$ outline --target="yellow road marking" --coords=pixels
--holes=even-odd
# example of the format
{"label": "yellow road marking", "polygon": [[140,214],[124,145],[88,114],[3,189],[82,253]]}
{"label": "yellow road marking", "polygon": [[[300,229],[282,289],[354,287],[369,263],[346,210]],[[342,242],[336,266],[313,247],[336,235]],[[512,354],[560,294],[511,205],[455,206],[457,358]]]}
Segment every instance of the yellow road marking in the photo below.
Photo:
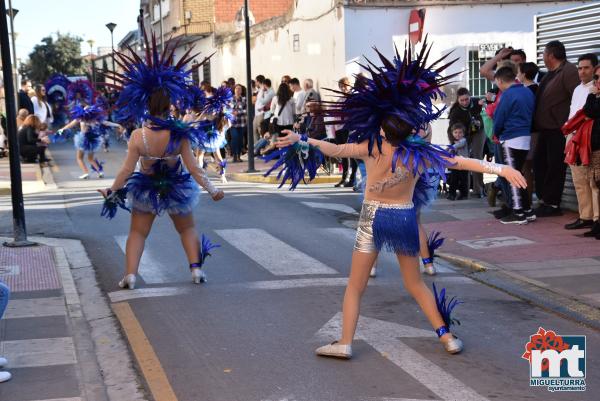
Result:
{"label": "yellow road marking", "polygon": [[150,388],[151,393],[156,401],[177,401],[177,398],[170,384],[163,368],[154,350],[129,304],[125,302],[113,304],[112,308],[119,320],[126,334],[134,354],[145,378]]}

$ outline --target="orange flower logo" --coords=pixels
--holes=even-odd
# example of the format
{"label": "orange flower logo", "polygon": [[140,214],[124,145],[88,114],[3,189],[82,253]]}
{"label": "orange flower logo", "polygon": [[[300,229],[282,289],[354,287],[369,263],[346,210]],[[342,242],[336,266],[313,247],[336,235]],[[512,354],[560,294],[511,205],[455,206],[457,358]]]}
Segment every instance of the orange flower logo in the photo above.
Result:
{"label": "orange flower logo", "polygon": [[[543,351],[551,349],[555,350],[559,353],[570,348],[570,345],[564,342],[562,337],[556,334],[554,331],[550,330],[546,331],[544,328],[540,327],[537,333],[531,336],[530,341],[525,346],[525,352],[522,356],[522,358],[528,360],[531,364],[531,351],[536,350]],[[549,367],[549,361],[545,358],[542,362],[542,371],[547,371]],[[566,360],[562,359],[561,364]]]}

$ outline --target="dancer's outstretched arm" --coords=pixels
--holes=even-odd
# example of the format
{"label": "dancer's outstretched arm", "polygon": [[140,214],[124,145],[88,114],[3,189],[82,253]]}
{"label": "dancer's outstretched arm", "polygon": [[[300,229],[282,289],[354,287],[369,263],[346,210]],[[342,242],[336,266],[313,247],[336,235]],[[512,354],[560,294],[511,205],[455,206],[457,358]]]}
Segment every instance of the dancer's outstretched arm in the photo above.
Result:
{"label": "dancer's outstretched arm", "polygon": [[520,188],[526,188],[527,182],[521,173],[513,168],[507,165],[493,163],[482,160],[460,157],[459,156],[452,158],[446,158],[450,164],[447,168],[458,170],[465,170],[480,173],[485,173],[494,174],[505,178],[510,184]]}
{"label": "dancer's outstretched arm", "polygon": [[71,128],[75,126],[76,124],[80,123],[80,120],[78,119],[74,119],[64,126],[58,130],[57,129],[57,133],[58,133]]}
{"label": "dancer's outstretched arm", "polygon": [[[327,156],[346,158],[354,158],[363,159],[368,157],[368,144],[365,142],[359,144],[353,143],[338,145],[325,141],[309,138],[308,143],[313,146],[317,147],[321,152]],[[276,143],[277,147],[281,148],[292,145],[300,140],[300,135],[297,134],[290,130],[283,130],[281,134],[286,135],[279,137]]]}
{"label": "dancer's outstretched arm", "polygon": [[109,127],[113,128],[117,128],[122,132],[125,130],[124,127],[117,123],[112,122],[108,121],[103,121],[102,124]]}
{"label": "dancer's outstretched arm", "polygon": [[193,154],[188,140],[184,139],[181,143],[181,154],[183,162],[189,172],[197,183],[209,193],[214,201],[218,201],[224,197],[224,192],[213,185],[207,176],[205,170],[199,167]]}

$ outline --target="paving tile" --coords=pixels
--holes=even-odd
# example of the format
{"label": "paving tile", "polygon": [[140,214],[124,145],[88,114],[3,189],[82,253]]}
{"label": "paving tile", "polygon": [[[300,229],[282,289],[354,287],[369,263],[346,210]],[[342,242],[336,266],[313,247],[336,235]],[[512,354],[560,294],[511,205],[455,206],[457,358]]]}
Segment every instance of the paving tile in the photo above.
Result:
{"label": "paving tile", "polygon": [[66,315],[66,308],[64,298],[60,297],[54,297],[50,298],[20,299],[15,300],[11,300],[8,304],[5,314],[5,318],[9,319],[14,318],[40,317],[49,316],[62,316]]}
{"label": "paving tile", "polygon": [[0,342],[0,354],[9,360],[8,369],[26,367],[36,367],[58,365],[73,364],[77,363],[73,341],[71,337],[61,337],[59,338],[53,338],[20,340],[4,341]]}
{"label": "paving tile", "polygon": [[510,247],[522,245],[527,245],[535,243],[527,239],[516,236],[507,236],[505,237],[499,237],[485,238],[470,240],[463,240],[456,242],[476,250],[484,249],[504,247]]}
{"label": "paving tile", "polygon": [[19,274],[0,274],[0,278],[8,285],[12,292],[57,289],[61,288],[60,281],[55,268],[54,259],[52,248],[45,246],[36,246],[38,247],[16,248],[12,248],[0,247],[0,265],[5,266],[18,266]]}
{"label": "paving tile", "polygon": [[541,269],[523,270],[519,272],[527,277],[536,278],[565,277],[574,276],[578,276],[592,274],[600,274],[600,265],[596,266],[587,266],[571,267],[548,269]]}
{"label": "paving tile", "polygon": [[61,297],[63,294],[61,289],[56,289],[52,290],[45,290],[29,291],[11,292],[10,296],[11,300],[21,299],[40,298],[44,298]]}
{"label": "paving tile", "polygon": [[28,318],[6,319],[2,319],[3,333],[0,337],[1,341],[22,340],[44,338],[68,337],[71,333],[67,323],[66,317],[48,316],[49,317]]}
{"label": "paving tile", "polygon": [[81,401],[81,395],[77,375],[77,369],[75,365],[61,365],[56,366],[25,368],[16,368],[10,369],[12,376],[11,380],[0,385],[0,400],[5,401],[52,401],[56,400]]}

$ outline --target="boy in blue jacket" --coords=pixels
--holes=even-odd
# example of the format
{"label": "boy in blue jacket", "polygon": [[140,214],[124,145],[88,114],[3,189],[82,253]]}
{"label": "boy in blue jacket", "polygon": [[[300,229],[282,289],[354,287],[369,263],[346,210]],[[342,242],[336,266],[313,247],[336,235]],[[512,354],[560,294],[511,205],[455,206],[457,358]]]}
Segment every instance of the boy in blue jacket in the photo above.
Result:
{"label": "boy in blue jacket", "polygon": [[[530,148],[532,122],[535,105],[535,98],[531,90],[516,81],[516,75],[511,67],[502,67],[495,72],[495,82],[503,93],[494,115],[494,133],[501,143],[505,163],[516,169],[520,172]],[[527,190],[511,186],[512,206],[512,213],[499,220],[504,224],[526,224],[530,221],[534,221],[536,217],[531,208]]]}

